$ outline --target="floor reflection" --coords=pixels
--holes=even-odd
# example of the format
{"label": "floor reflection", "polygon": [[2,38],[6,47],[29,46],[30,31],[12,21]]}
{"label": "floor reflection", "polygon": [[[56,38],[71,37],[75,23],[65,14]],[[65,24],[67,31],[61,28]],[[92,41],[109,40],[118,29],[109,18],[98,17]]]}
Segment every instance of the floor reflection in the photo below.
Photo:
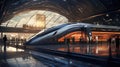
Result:
{"label": "floor reflection", "polygon": [[[72,44],[71,46],[71,43],[69,48],[70,52],[73,52],[83,54],[87,54],[99,56],[109,56],[109,44],[105,43],[103,44]],[[111,50],[112,56],[120,55],[119,51],[120,51],[119,49],[116,50],[115,44],[112,44],[111,46]],[[56,50],[62,51],[66,51],[67,53],[68,48],[66,47],[60,47]]]}
{"label": "floor reflection", "polygon": [[9,62],[10,67],[48,67],[42,63],[41,62],[36,60],[32,57],[30,56],[25,56],[27,57],[23,57],[13,58],[7,59],[8,64]]}
{"label": "floor reflection", "polygon": [[0,65],[0,67],[101,67],[93,64],[91,64],[87,63],[73,60],[62,57],[52,55],[41,53],[34,51],[20,49],[12,47],[7,47],[6,50],[6,52],[3,52],[3,50],[0,54],[2,58],[1,60],[2,62]]}
{"label": "floor reflection", "polygon": [[[120,48],[118,49],[116,49],[116,45],[114,44],[115,43],[111,44],[111,50],[109,50],[109,44],[105,42],[106,43],[101,43],[87,44],[69,44],[69,51],[71,52],[83,54],[86,54],[98,56],[103,56],[104,57],[109,56],[110,51],[111,51],[111,55],[114,57],[119,57],[120,59]],[[54,45],[44,45],[34,46],[34,48],[39,48],[37,49],[42,48],[54,50],[63,51],[68,52],[68,45],[66,44],[56,44],[58,45],[52,44]]]}
{"label": "floor reflection", "polygon": [[2,49],[0,53],[0,67],[49,67],[47,66],[43,63],[33,58],[31,54],[30,55],[27,50],[26,52],[25,50],[13,47],[8,46],[10,47],[6,47],[6,49],[5,51],[3,46],[0,48]]}
{"label": "floor reflection", "polygon": [[[6,48],[7,53],[8,52],[24,52],[24,50],[22,49],[17,48],[8,46]],[[2,45],[2,51],[4,51],[4,47]]]}
{"label": "floor reflection", "polygon": [[[5,46],[0,46],[1,50],[0,48],[0,67],[99,67],[99,66],[92,64],[87,63],[79,61],[71,60],[71,58],[68,59],[66,58],[50,55],[36,52],[34,51],[26,50],[14,47],[7,46],[5,50],[4,47]],[[104,43],[100,44],[69,44],[69,51],[72,52],[76,53],[85,54],[100,56],[106,56],[104,57],[111,55],[108,53],[110,53],[109,51],[111,51],[111,53],[112,56],[115,57],[119,57],[120,55],[120,50],[116,48],[115,44],[111,44],[111,50],[109,48],[110,48],[109,45],[110,44]],[[54,48],[53,45],[46,45],[36,46],[38,47],[50,49],[62,51],[66,51],[67,53],[68,49],[68,46],[63,44],[64,45],[54,45]]]}

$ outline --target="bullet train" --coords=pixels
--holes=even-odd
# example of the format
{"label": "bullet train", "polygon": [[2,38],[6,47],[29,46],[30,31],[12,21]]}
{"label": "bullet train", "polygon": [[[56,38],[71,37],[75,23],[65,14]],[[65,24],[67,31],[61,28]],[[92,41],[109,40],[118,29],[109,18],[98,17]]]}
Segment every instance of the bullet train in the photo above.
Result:
{"label": "bullet train", "polygon": [[[42,32],[38,33],[29,39],[26,43],[26,45],[40,45],[51,44],[55,44],[61,42],[60,40],[59,42],[60,38],[64,37],[68,34],[76,31],[78,32],[79,31],[84,31],[87,36],[91,36],[90,32],[91,33],[93,31],[101,31],[106,30],[104,31],[112,29],[110,30],[114,31],[112,30],[116,31],[114,30],[119,31],[120,31],[120,27],[114,26],[100,25],[90,24],[86,23],[82,23],[78,22],[80,23],[68,23],[56,26],[48,29]],[[69,35],[68,37],[70,37]]]}

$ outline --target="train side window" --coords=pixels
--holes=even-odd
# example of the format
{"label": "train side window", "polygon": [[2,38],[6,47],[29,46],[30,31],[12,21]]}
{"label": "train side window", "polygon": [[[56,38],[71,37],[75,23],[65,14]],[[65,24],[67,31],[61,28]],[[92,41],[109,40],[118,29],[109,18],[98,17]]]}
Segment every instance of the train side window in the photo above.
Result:
{"label": "train side window", "polygon": [[54,35],[58,32],[56,30],[53,35]]}

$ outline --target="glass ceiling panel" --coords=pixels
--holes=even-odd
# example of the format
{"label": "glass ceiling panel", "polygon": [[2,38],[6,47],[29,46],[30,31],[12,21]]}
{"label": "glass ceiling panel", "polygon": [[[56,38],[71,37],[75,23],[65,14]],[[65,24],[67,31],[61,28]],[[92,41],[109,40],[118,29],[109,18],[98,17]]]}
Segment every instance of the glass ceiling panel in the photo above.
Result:
{"label": "glass ceiling panel", "polygon": [[18,23],[14,20],[10,20],[7,26],[8,27],[16,27],[14,26]]}
{"label": "glass ceiling panel", "polygon": [[9,20],[7,21],[6,22],[1,24],[0,26],[6,26],[8,24]]}
{"label": "glass ceiling panel", "polygon": [[26,18],[22,18],[17,25],[17,27],[20,27],[18,28],[23,27],[23,24],[26,24],[29,19],[29,17],[24,17]]}
{"label": "glass ceiling panel", "polygon": [[35,15],[29,20],[28,21],[27,25],[33,25],[36,21],[35,22],[36,16]]}
{"label": "glass ceiling panel", "polygon": [[[50,27],[65,23],[68,23],[68,19],[65,17],[57,13],[49,11],[41,10],[31,10],[33,11],[22,12],[16,15],[11,19],[1,24],[1,26],[14,27],[22,28],[24,24],[29,25],[33,25],[33,26],[38,23],[37,22],[36,19],[37,21],[37,15],[41,15],[45,16],[45,21],[44,19],[46,26],[46,28],[50,28]],[[38,20],[40,21],[39,18]]]}

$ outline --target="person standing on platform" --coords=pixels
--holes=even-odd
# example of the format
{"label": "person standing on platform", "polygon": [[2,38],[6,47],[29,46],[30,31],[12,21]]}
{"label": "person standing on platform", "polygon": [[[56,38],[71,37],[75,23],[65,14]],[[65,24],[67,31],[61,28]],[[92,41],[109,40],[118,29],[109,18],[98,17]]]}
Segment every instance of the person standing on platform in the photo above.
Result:
{"label": "person standing on platform", "polygon": [[111,59],[112,55],[111,45],[112,43],[112,38],[111,36],[108,40],[109,50],[109,59]]}
{"label": "person standing on platform", "polygon": [[120,44],[119,40],[119,36],[118,35],[115,39],[116,47],[116,56],[120,55],[119,54],[119,44]]}
{"label": "person standing on platform", "polygon": [[4,35],[3,40],[4,47],[4,51],[6,51],[6,47],[7,37],[8,36]]}
{"label": "person standing on platform", "polygon": [[7,41],[7,37],[8,36],[4,35],[3,40],[4,47],[4,51],[3,56],[5,57],[3,57],[5,62],[7,62],[6,57],[6,47]]}
{"label": "person standing on platform", "polygon": [[108,40],[108,44],[111,45],[112,41],[112,40],[111,36]]}
{"label": "person standing on platform", "polygon": [[75,37],[72,37],[72,44],[75,44]]}
{"label": "person standing on platform", "polygon": [[118,35],[115,39],[116,47],[116,49],[120,49],[119,48],[120,41],[118,40],[120,40]]}

